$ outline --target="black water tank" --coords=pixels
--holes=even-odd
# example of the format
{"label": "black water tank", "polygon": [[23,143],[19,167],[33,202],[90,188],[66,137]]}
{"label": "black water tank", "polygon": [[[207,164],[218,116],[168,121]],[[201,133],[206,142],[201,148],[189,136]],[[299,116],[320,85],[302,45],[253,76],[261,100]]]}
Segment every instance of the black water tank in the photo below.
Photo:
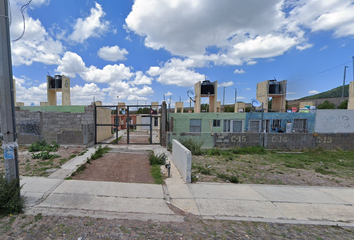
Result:
{"label": "black water tank", "polygon": [[275,80],[269,80],[269,94],[280,94],[280,84]]}
{"label": "black water tank", "polygon": [[55,75],[55,88],[60,89],[62,88],[62,76],[60,75]]}
{"label": "black water tank", "polygon": [[201,95],[213,95],[215,94],[214,87],[213,83],[212,83],[208,80],[206,80],[201,83]]}
{"label": "black water tank", "polygon": [[55,87],[55,79],[52,77],[50,77],[50,83],[49,87],[50,89],[54,89]]}

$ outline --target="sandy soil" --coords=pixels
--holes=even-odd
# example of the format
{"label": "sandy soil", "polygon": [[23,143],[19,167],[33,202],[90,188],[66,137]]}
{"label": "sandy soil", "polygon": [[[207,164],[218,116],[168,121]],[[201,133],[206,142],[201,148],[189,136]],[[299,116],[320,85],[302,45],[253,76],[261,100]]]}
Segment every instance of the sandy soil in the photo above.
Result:
{"label": "sandy soil", "polygon": [[86,169],[72,177],[73,179],[78,180],[105,181],[119,182],[142,183],[153,183],[154,181],[150,173],[150,166],[148,158],[149,153],[148,151],[130,152],[120,152],[119,149],[112,149],[111,152],[104,154],[104,156],[100,158],[95,160],[91,160],[90,164],[86,165]]}

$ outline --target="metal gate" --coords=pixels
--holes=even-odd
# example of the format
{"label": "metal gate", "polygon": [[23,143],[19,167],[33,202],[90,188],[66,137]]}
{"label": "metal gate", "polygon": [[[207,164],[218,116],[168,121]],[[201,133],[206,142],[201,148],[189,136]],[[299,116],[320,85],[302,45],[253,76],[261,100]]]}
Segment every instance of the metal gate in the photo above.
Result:
{"label": "metal gate", "polygon": [[[135,129],[140,126],[142,130],[149,130],[149,139],[148,144],[157,144],[161,144],[161,126],[156,126],[156,122],[160,122],[161,117],[152,110],[156,107],[158,108],[162,105],[129,105],[125,106],[127,112],[119,113],[120,108],[116,105],[103,105],[99,106],[95,105],[94,108],[95,139],[95,144],[96,144],[102,141],[97,141],[98,137],[98,134],[101,134],[100,127],[107,132],[109,126],[113,134],[115,132],[115,144],[118,144],[119,136],[118,131],[119,127],[124,128],[126,127],[127,133],[126,131],[127,144],[146,144],[148,143],[131,143],[131,131]],[[141,119],[141,123],[134,123],[131,116],[132,108],[138,109],[142,107],[145,108],[149,108],[149,114],[142,114]],[[153,126],[158,127],[159,141],[158,143],[153,143]],[[103,114],[103,110],[99,109],[107,109],[111,110]],[[120,122],[124,117],[126,124]],[[105,115],[109,114],[109,116],[102,116],[102,114]]]}
{"label": "metal gate", "polygon": [[[133,129],[139,126],[140,126],[142,130],[149,130],[149,144],[161,144],[161,135],[160,137],[159,136],[160,142],[156,143],[153,143],[153,119],[155,118],[159,118],[162,116],[155,115],[153,110],[153,106],[151,105],[128,105],[127,108],[127,118],[129,121],[127,121],[127,144],[146,144],[144,143],[131,143],[130,140],[130,136],[131,126]],[[137,108],[135,109],[144,108],[149,108],[149,114],[142,114],[145,116],[141,116],[141,123],[130,124],[130,110],[132,108]],[[157,108],[161,107],[161,105],[154,105],[154,107],[158,107]],[[161,130],[160,133],[161,134]]]}
{"label": "metal gate", "polygon": [[[98,142],[97,139],[98,133],[98,127],[111,127],[111,131],[115,132],[116,138],[114,139],[116,139],[115,143],[118,144],[118,135],[119,121],[117,121],[119,118],[118,112],[119,112],[118,106],[112,105],[114,106],[110,105],[100,106],[94,105],[94,115],[95,133],[95,144],[99,143]],[[110,112],[109,117],[111,120],[112,115],[114,116],[114,123],[112,123],[109,121],[110,123],[100,123],[100,120],[97,119],[98,115],[99,117],[98,110],[99,108],[114,109],[115,109],[115,114],[113,115],[112,113],[112,109]]]}

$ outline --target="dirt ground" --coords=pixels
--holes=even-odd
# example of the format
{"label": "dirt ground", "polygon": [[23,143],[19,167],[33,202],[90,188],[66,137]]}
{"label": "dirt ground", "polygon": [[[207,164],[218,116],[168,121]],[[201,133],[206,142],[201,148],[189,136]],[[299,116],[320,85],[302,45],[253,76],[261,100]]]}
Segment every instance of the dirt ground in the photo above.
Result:
{"label": "dirt ground", "polygon": [[237,176],[240,183],[247,184],[262,184],[285,185],[316,186],[343,187],[354,187],[354,178],[340,177],[322,174],[311,170],[280,167],[275,164],[271,164],[265,165],[263,158],[256,159],[252,156],[242,155],[238,158],[235,158],[231,160],[226,157],[205,156],[193,156],[192,162],[194,166],[199,166],[205,169],[210,169],[210,172],[206,171],[209,174],[204,174],[197,170],[196,169],[192,170],[193,174],[197,177],[197,181],[206,182],[225,182],[225,180],[217,177],[217,173],[222,173]]}
{"label": "dirt ground", "polygon": [[70,239],[80,240],[103,239],[213,239],[230,239],[255,240],[260,239],[265,240],[296,239],[306,240],[310,239],[321,240],[330,240],[334,239],[349,240],[354,239],[354,228],[346,228],[335,226],[326,226],[306,225],[284,224],[252,222],[237,221],[203,220],[195,216],[184,216],[184,222],[157,222],[151,221],[107,219],[98,219],[87,217],[74,217],[44,216],[39,214],[35,216],[21,214],[18,216],[10,216],[0,219],[0,239],[5,240],[21,239],[26,240],[57,239],[63,240]]}
{"label": "dirt ground", "polygon": [[[49,154],[56,154],[61,156],[52,160],[48,159],[47,160],[37,159],[33,159],[32,156],[33,153],[36,154],[41,152],[28,152],[28,147],[20,146],[18,150],[19,172],[20,176],[41,176],[45,177],[49,175],[56,169],[57,169],[66,162],[72,158],[75,157],[85,150],[84,148],[76,147],[67,147],[69,148],[60,147],[57,152],[52,152]],[[0,155],[0,172],[4,170],[4,164],[3,153],[1,150]],[[53,169],[53,171],[50,170]]]}
{"label": "dirt ground", "polygon": [[104,154],[101,158],[95,160],[91,160],[90,164],[86,164],[86,169],[82,172],[78,173],[74,176],[71,177],[76,180],[104,181],[120,182],[137,183],[155,183],[150,173],[150,166],[148,158],[150,152],[146,151],[122,152],[118,149],[113,149],[108,153]]}

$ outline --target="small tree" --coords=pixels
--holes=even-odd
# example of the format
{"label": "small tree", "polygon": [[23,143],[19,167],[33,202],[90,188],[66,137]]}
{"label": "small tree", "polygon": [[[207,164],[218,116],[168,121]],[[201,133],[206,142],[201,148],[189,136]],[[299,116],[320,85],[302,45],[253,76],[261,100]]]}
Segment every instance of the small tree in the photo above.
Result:
{"label": "small tree", "polygon": [[335,109],[335,104],[328,101],[324,101],[324,102],[316,107],[319,109]]}
{"label": "small tree", "polygon": [[347,109],[348,105],[348,100],[346,100],[341,103],[340,104],[338,107],[338,109]]}
{"label": "small tree", "polygon": [[234,112],[234,106],[231,106],[228,105],[224,106],[224,112]]}

